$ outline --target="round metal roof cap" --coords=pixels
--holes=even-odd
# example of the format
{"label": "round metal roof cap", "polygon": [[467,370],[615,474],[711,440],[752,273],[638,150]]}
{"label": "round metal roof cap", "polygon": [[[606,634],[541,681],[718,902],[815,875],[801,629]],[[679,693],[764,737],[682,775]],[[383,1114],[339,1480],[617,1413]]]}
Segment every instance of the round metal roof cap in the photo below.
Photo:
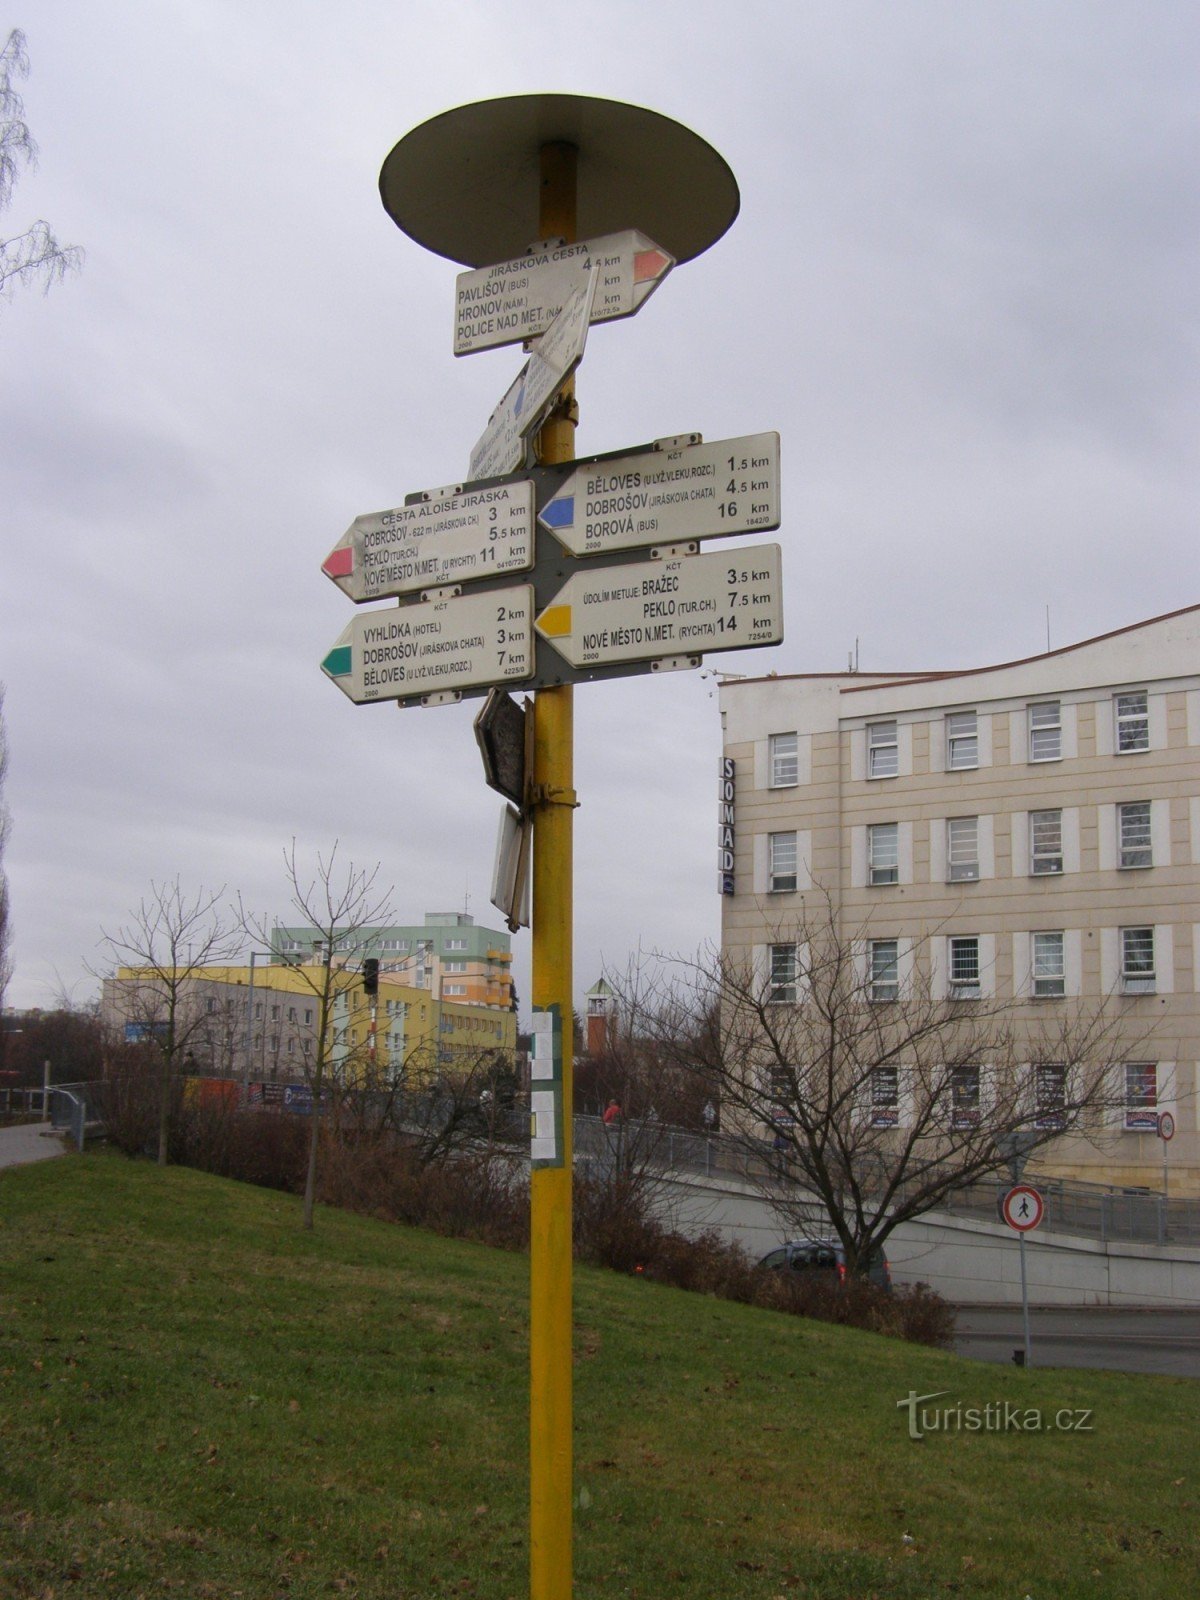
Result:
{"label": "round metal roof cap", "polygon": [[420,124],[399,141],[384,161],[379,182],[384,207],[398,226],[424,248],[469,266],[484,266],[520,257],[539,236],[540,146],[567,142],[577,148],[577,236],[583,240],[636,227],[682,262],[698,256],[724,234],[738,214],[740,195],[731,169],[715,149],[688,128],[656,112],[623,102],[565,94],[535,94],[492,99],[457,107]]}

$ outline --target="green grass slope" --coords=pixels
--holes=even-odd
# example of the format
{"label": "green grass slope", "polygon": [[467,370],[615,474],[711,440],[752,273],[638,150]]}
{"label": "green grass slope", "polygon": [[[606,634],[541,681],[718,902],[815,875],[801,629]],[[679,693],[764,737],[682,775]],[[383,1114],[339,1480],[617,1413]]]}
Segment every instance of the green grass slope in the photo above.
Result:
{"label": "green grass slope", "polygon": [[[0,1597],[133,1597],[516,1597],[527,1593],[527,1260],[324,1209],[306,1236],[297,1200],[181,1169],[160,1170],[105,1153],[0,1172]],[[1193,1597],[1197,1592],[1200,1387],[1183,1380],[985,1366],[890,1341],[581,1269],[576,1277],[576,1592],[582,1599],[767,1600],[962,1597]],[[1089,1431],[936,1431],[914,1442],[897,1402],[911,1392],[948,1391],[936,1405],[1091,1412]]]}

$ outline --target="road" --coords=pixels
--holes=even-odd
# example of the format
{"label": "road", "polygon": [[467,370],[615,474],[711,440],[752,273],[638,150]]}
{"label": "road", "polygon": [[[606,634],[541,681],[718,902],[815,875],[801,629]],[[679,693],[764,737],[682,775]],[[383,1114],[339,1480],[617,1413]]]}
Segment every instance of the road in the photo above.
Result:
{"label": "road", "polygon": [[[1200,1309],[1034,1308],[1030,1312],[1033,1364],[1042,1367],[1083,1367],[1200,1378]],[[1015,1350],[1023,1347],[1021,1306],[986,1307],[966,1306],[958,1308],[955,1352],[984,1362],[1011,1362]]]}
{"label": "road", "polygon": [[51,1131],[48,1123],[32,1123],[0,1128],[0,1168],[21,1165],[65,1154],[62,1134],[58,1131]]}

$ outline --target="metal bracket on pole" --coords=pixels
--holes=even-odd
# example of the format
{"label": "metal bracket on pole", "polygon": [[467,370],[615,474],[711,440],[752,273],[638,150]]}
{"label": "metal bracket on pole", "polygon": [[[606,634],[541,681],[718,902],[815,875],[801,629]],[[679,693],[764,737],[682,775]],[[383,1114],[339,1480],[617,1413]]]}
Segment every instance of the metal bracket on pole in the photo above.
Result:
{"label": "metal bracket on pole", "polygon": [[539,785],[530,785],[530,804],[534,806],[561,805],[575,809],[582,805],[574,789]]}

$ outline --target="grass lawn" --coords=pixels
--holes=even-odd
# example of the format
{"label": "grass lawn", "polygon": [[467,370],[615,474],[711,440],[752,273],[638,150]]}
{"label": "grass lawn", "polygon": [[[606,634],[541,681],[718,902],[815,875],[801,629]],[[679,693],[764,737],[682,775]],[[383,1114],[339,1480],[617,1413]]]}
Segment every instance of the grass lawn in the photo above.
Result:
{"label": "grass lawn", "polygon": [[[323,1209],[306,1236],[297,1200],[182,1169],[159,1169],[104,1152],[0,1172],[0,1597],[156,1597],[523,1597],[527,1584],[527,1259]],[[654,1600],[928,1600],[932,1596],[1194,1598],[1200,1588],[1200,1386],[1186,1380],[981,1365],[910,1346],[579,1268],[576,1280],[576,1595]],[[1040,1408],[1044,1423],[1065,1410],[1090,1412],[1090,1431],[935,1431],[914,1442],[899,1402],[910,1393],[948,1392],[931,1406]]]}

